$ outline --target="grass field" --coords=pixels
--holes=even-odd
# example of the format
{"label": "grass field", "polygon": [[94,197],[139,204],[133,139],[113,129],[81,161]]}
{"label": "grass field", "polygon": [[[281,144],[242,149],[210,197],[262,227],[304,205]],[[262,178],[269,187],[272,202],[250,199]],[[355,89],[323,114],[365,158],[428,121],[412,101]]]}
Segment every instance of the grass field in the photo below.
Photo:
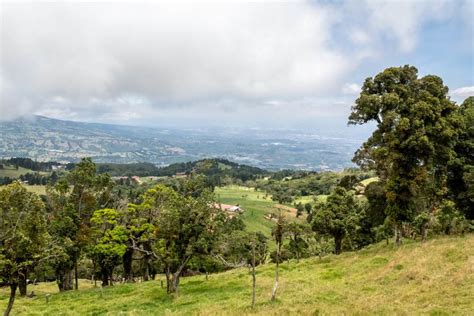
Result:
{"label": "grass field", "polygon": [[[270,237],[271,229],[275,224],[274,222],[265,218],[267,214],[277,212],[278,207],[288,211],[284,212],[289,220],[296,220],[296,210],[294,209],[294,205],[285,205],[281,206],[270,198],[272,197],[264,192],[241,186],[228,186],[224,187],[216,187],[215,191],[218,201],[224,204],[240,205],[244,211],[240,216],[246,225],[247,230],[261,232]],[[306,219],[306,214],[300,217],[300,221]],[[325,196],[318,196],[318,198],[325,199]],[[314,199],[311,197],[309,201],[314,202]]]}
{"label": "grass field", "polygon": [[379,178],[377,177],[373,177],[365,179],[360,182],[362,185],[366,186],[371,183],[379,180]]}
{"label": "grass field", "polygon": [[[27,185],[23,184],[23,185],[29,192],[33,192],[40,195],[45,195],[46,193],[46,186],[44,185]],[[1,191],[4,186],[0,186],[0,189]]]}
{"label": "grass field", "polygon": [[4,169],[0,169],[0,177],[8,177],[14,179],[19,178],[20,176],[25,174],[29,172],[33,172],[32,170],[21,167],[20,167],[17,169],[12,166],[4,166]]}
{"label": "grass field", "polygon": [[269,236],[274,223],[264,218],[265,215],[275,210],[274,209],[275,202],[271,200],[270,196],[265,197],[265,192],[260,192],[246,187],[234,186],[228,186],[224,187],[217,187],[215,190],[216,196],[219,202],[226,204],[239,204],[245,211],[240,215],[247,227],[247,230],[252,231],[259,231]]}
{"label": "grass field", "polygon": [[[274,264],[257,267],[257,307],[253,310],[249,307],[251,300],[251,278],[246,268],[238,269],[210,276],[208,281],[202,276],[183,278],[179,297],[169,297],[160,286],[160,280],[137,284],[117,285],[101,290],[84,281],[79,292],[57,293],[56,284],[50,283],[28,287],[38,295],[33,298],[17,298],[14,308],[14,315],[172,315],[239,315],[248,314],[271,315],[313,315],[320,314],[343,315],[395,314],[400,315],[472,315],[474,310],[474,235],[464,237],[440,238],[423,243],[410,241],[397,249],[392,245],[377,244],[361,251],[304,260],[281,264],[280,285],[277,301],[272,303],[270,299],[274,273]],[[8,290],[3,287],[0,291],[0,308],[7,306]],[[48,292],[51,296],[47,305],[45,296]]]}

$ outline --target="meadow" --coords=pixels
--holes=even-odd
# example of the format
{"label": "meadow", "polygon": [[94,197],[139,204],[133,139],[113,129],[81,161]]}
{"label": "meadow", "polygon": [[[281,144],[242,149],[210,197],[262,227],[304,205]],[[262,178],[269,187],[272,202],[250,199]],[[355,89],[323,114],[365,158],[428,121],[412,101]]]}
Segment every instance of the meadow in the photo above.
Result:
{"label": "meadow", "polygon": [[[281,265],[279,291],[275,302],[270,301],[274,275],[274,264],[267,264],[257,267],[257,306],[251,309],[251,277],[246,268],[231,270],[223,273],[210,275],[208,281],[203,275],[183,278],[178,296],[169,296],[161,286],[162,276],[153,281],[133,284],[120,284],[102,289],[85,280],[81,282],[79,291],[58,293],[55,283],[47,283],[29,286],[29,291],[34,291],[36,296],[32,298],[17,298],[13,311],[14,315],[75,315],[79,314],[102,315],[238,315],[246,314],[267,315],[281,315],[354,314],[358,315],[381,314],[417,315],[421,314],[438,315],[471,315],[474,308],[474,234],[463,237],[441,237],[425,242],[407,241],[400,248],[382,243],[372,245],[360,251],[303,260],[286,262]],[[0,291],[0,307],[7,306],[8,290],[3,287]],[[45,300],[48,295],[49,303]]]}
{"label": "meadow", "polygon": [[[266,215],[277,212],[279,207],[286,211],[295,206],[293,205],[280,205],[271,199],[271,195],[261,191],[255,191],[255,189],[241,186],[232,185],[228,186],[215,188],[216,199],[221,203],[225,204],[238,205],[245,211],[238,216],[245,222],[247,231],[257,232],[261,232],[270,237],[272,227],[276,225],[274,222],[265,218]],[[287,211],[286,214],[289,220],[296,220],[295,215],[297,213]],[[306,219],[306,214],[300,217],[300,221]],[[305,197],[310,202],[315,200],[309,197]],[[325,196],[321,196],[317,198],[325,199]]]}

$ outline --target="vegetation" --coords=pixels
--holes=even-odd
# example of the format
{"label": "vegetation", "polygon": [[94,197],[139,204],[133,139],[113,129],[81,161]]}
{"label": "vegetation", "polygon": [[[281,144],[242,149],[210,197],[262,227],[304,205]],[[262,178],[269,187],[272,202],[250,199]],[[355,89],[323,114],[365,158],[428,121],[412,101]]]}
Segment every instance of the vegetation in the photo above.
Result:
{"label": "vegetation", "polygon": [[[297,261],[283,262],[280,266],[280,288],[276,302],[270,302],[274,279],[274,264],[265,264],[256,268],[257,283],[255,308],[251,309],[252,291],[252,276],[245,267],[217,274],[193,276],[182,279],[179,298],[166,295],[166,288],[160,287],[165,275],[159,275],[155,281],[140,283],[126,283],[106,288],[94,287],[93,282],[80,280],[80,291],[58,293],[54,282],[31,286],[37,296],[33,298],[20,297],[15,307],[15,315],[92,314],[115,314],[126,313],[135,315],[168,314],[186,315],[193,314],[222,314],[231,315],[254,314],[262,315],[303,314],[397,314],[470,315],[473,309],[472,294],[474,290],[474,274],[472,270],[472,261],[474,245],[474,235],[462,237],[439,237],[423,243],[408,241],[398,248],[393,245],[376,244],[359,251],[327,256],[323,258],[310,258]],[[8,290],[0,288],[0,306],[6,306],[8,299]]]}

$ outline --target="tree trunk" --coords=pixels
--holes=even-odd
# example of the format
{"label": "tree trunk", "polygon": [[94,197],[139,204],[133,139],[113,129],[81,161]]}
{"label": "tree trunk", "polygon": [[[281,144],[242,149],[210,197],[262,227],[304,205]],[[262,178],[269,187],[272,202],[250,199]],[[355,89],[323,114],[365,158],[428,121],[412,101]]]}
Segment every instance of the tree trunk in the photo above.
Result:
{"label": "tree trunk", "polygon": [[342,237],[340,236],[335,236],[335,254],[338,255],[341,253],[342,245]]}
{"label": "tree trunk", "polygon": [[253,245],[252,250],[252,308],[256,307],[255,306],[256,300],[256,283],[255,264],[255,245]]}
{"label": "tree trunk", "polygon": [[127,248],[127,249],[123,256],[123,263],[124,277],[126,282],[131,282],[132,280],[132,270],[133,252],[133,248]]}
{"label": "tree trunk", "polygon": [[144,258],[144,264],[143,277],[143,281],[148,281],[149,279],[149,258],[150,257],[146,256]]}
{"label": "tree trunk", "polygon": [[281,245],[280,242],[277,246],[276,266],[275,275],[275,280],[274,287],[273,287],[271,300],[274,301],[276,300],[276,296],[279,283],[279,270],[280,252]]}
{"label": "tree trunk", "polygon": [[174,293],[178,295],[179,293],[180,273],[181,272],[174,272],[176,273],[171,273],[167,274],[167,285],[168,293],[170,294]]}
{"label": "tree trunk", "polygon": [[74,262],[74,268],[75,284],[75,290],[78,290],[78,264],[76,259]]}
{"label": "tree trunk", "polygon": [[72,290],[73,288],[73,284],[72,278],[73,280],[72,273],[73,275],[72,271],[68,270],[66,271],[62,271],[57,273],[57,280],[59,291],[65,291]]}
{"label": "tree trunk", "polygon": [[16,292],[17,287],[17,283],[14,283],[10,284],[10,295],[8,304],[7,308],[4,313],[4,316],[9,316],[14,304]]}
{"label": "tree trunk", "polygon": [[428,223],[424,223],[422,226],[422,242],[425,242],[427,240],[428,230]]}
{"label": "tree trunk", "polygon": [[103,267],[101,269],[102,283],[102,287],[107,286],[109,286],[109,273],[107,268]]}
{"label": "tree trunk", "polygon": [[168,266],[167,265],[165,274],[166,276],[167,288],[167,292],[168,294],[171,293],[170,290],[171,282],[171,278],[170,267]]}
{"label": "tree trunk", "polygon": [[173,273],[170,272],[170,267],[168,266],[166,271],[167,281],[167,285],[168,293],[175,293],[177,296],[179,293],[179,285],[180,281],[181,273],[190,258],[189,256],[188,258],[184,259],[184,260],[177,270]]}
{"label": "tree trunk", "polygon": [[402,242],[401,239],[401,229],[399,225],[396,225],[395,228],[395,243],[397,247],[400,247]]}
{"label": "tree trunk", "polygon": [[27,295],[27,276],[28,274],[26,269],[21,269],[19,272],[19,279],[18,288],[21,296],[23,297]]}

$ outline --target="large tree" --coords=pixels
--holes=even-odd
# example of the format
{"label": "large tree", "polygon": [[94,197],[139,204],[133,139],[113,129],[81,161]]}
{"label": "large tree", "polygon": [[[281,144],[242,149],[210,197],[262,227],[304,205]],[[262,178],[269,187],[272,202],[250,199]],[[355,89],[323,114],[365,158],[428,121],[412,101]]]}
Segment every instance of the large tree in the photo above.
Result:
{"label": "large tree", "polygon": [[127,247],[126,241],[127,242],[129,234],[125,226],[121,224],[121,213],[114,209],[107,208],[95,211],[91,220],[92,224],[92,245],[90,246],[89,253],[95,262],[99,265],[102,278],[102,286],[112,285],[113,273],[116,266],[121,262],[122,258],[126,251]]}
{"label": "large tree", "polygon": [[360,203],[351,191],[347,191],[341,187],[336,187],[332,193],[327,198],[327,202],[318,202],[314,208],[312,220],[312,227],[314,231],[320,234],[330,236],[334,238],[335,248],[334,250],[335,254],[341,254],[343,238],[349,235],[354,235],[354,231],[358,230],[358,226],[361,216],[361,208]]}
{"label": "large tree", "polygon": [[38,195],[29,192],[16,181],[0,191],[0,282],[10,285],[10,299],[4,315],[9,315],[14,303],[16,289],[20,286],[21,295],[26,295],[26,281],[28,277],[28,272],[32,265],[39,260],[44,255],[47,238],[45,207]]}
{"label": "large tree", "polygon": [[157,259],[162,263],[166,277],[168,293],[177,293],[179,289],[180,278],[182,273],[193,257],[211,255],[218,242],[221,224],[225,217],[222,211],[216,205],[212,192],[200,178],[189,178],[191,179],[180,180],[178,184],[172,188],[163,185],[159,185],[151,189],[145,194],[143,203],[139,206],[133,206],[132,213],[141,214],[155,214],[146,220],[137,220],[132,229],[135,234],[131,234],[134,250]]}
{"label": "large tree", "polygon": [[454,155],[453,147],[456,141],[458,121],[456,114],[456,105],[448,97],[448,89],[443,83],[442,79],[432,74],[419,78],[417,68],[410,66],[388,68],[374,77],[366,78],[359,97],[356,101],[349,118],[349,124],[365,124],[369,122],[376,122],[376,128],[372,135],[356,153],[353,161],[362,167],[375,169],[386,190],[387,204],[387,213],[395,224],[396,244],[401,242],[401,222],[412,221],[421,212],[433,212],[446,190],[447,163]]}
{"label": "large tree", "polygon": [[462,124],[458,141],[455,146],[456,157],[449,162],[449,171],[448,182],[452,199],[456,202],[457,206],[464,214],[469,219],[474,219],[474,97],[472,96],[464,101],[459,108],[459,117]]}

